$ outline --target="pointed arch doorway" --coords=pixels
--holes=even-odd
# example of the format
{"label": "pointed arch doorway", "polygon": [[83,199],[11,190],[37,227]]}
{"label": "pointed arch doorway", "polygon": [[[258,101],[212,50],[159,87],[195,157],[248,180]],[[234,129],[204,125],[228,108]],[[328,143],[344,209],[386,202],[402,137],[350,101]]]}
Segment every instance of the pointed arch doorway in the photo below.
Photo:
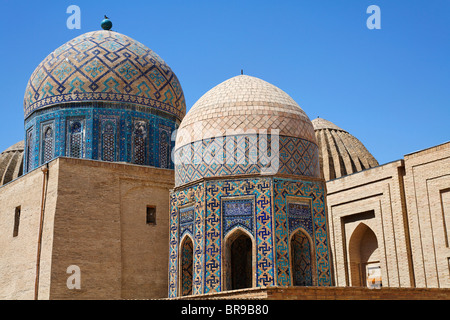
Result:
{"label": "pointed arch doorway", "polygon": [[381,287],[382,284],[381,279],[380,259],[378,247],[378,241],[375,233],[369,226],[364,223],[360,223],[353,232],[350,238],[348,251],[350,264],[350,272],[351,286]]}
{"label": "pointed arch doorway", "polygon": [[254,279],[254,272],[253,268],[254,264],[254,257],[253,250],[254,246],[252,238],[247,232],[240,228],[236,228],[233,232],[226,237],[225,242],[225,264],[224,268],[225,274],[225,286],[226,290],[234,290],[253,287]]}

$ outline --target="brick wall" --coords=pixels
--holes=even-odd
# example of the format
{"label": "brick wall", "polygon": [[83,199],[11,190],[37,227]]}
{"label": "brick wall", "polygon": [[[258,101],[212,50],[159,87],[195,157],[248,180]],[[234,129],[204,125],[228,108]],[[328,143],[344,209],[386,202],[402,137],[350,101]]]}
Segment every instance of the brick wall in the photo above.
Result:
{"label": "brick wall", "polygon": [[[58,158],[50,163],[48,174],[49,179],[44,192],[44,213],[42,239],[39,260],[38,249],[43,181],[43,173],[37,169],[0,188],[0,299],[35,299],[36,278],[38,280],[38,299],[85,299],[158,298],[167,297],[168,280],[169,210],[169,190],[174,187],[174,176],[172,170],[80,159]],[[67,280],[70,276],[67,270],[70,265],[79,266],[81,274],[81,289],[68,289]],[[156,206],[156,224],[146,224],[147,206]],[[15,208],[21,206],[21,211],[18,236],[13,237]],[[39,278],[35,276],[39,269]]]}
{"label": "brick wall", "polygon": [[[330,239],[333,255],[335,271],[336,286],[357,286],[364,285],[365,262],[374,262],[378,260],[381,268],[382,284],[387,287],[408,287],[412,285],[410,275],[410,259],[407,248],[407,233],[405,227],[403,199],[401,195],[401,178],[399,171],[403,164],[401,160],[327,182],[327,200],[330,234]],[[378,248],[369,261],[359,261],[359,257],[369,254],[360,245],[363,234],[358,235],[364,228],[375,234]]]}
{"label": "brick wall", "polygon": [[[50,299],[80,299],[159,298],[167,296],[168,279],[169,209],[169,189],[174,187],[173,171],[169,170],[125,164],[65,158],[59,158],[60,165],[59,172],[58,198],[54,223],[53,255]],[[66,269],[71,264],[81,267],[81,290],[69,290],[66,285],[67,276]],[[156,207],[156,224],[146,224],[147,205]]]}
{"label": "brick wall", "polygon": [[362,229],[370,229],[376,236],[378,248],[370,257],[373,262],[379,259],[383,287],[450,288],[450,249],[449,245],[450,205],[450,142],[407,155],[403,159],[327,182],[327,199],[331,247],[333,253],[334,273],[337,286],[355,286],[365,285],[361,281],[364,265],[357,258],[369,253],[363,251],[368,247],[359,247],[362,238],[360,234]]}
{"label": "brick wall", "polygon": [[414,274],[417,287],[450,288],[450,254],[449,239],[450,217],[450,143],[446,143],[422,151],[410,154],[405,156],[405,190],[408,214],[408,219],[411,236],[411,246],[414,265]]}
{"label": "brick wall", "polygon": [[[55,161],[49,165],[52,173],[48,175],[48,183],[44,183],[44,176],[41,170],[37,169],[22,177],[0,187],[0,299],[35,299],[36,270],[40,270],[39,283],[43,297],[48,297],[50,283],[49,278],[51,266],[51,252],[52,234],[46,231],[52,228],[51,219],[46,221],[43,226],[42,245],[40,251],[40,266],[37,268],[38,246],[43,188],[46,194],[45,211],[49,216],[53,215],[55,210],[58,175],[57,165]],[[20,206],[20,216],[17,236],[12,236],[15,223],[15,210]]]}

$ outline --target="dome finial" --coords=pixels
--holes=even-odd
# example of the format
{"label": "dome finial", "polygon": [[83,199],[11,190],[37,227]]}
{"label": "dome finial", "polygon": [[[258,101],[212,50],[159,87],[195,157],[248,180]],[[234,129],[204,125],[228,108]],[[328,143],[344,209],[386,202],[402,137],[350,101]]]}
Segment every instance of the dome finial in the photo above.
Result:
{"label": "dome finial", "polygon": [[110,30],[112,27],[112,23],[106,15],[104,15],[104,19],[105,18],[101,23],[101,27],[105,30]]}

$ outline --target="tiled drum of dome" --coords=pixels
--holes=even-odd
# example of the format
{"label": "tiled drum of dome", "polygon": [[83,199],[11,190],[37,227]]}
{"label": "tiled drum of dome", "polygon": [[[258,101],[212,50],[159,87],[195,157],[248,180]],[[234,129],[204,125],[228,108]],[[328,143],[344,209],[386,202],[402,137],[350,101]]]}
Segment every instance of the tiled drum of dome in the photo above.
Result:
{"label": "tiled drum of dome", "polygon": [[[320,177],[320,167],[318,163],[319,151],[315,143],[299,138],[279,136],[278,143],[272,144],[270,136],[255,137],[250,135],[234,136],[230,141],[229,137],[210,138],[185,145],[175,151],[175,158],[177,162],[175,166],[175,184],[179,186],[206,177],[213,177],[260,173],[267,169],[275,169],[273,173],[313,177]],[[230,150],[235,151],[230,158]],[[231,141],[231,149],[228,145]]]}
{"label": "tiled drum of dome", "polygon": [[[63,108],[59,106],[52,106],[43,110],[38,110],[25,121],[26,138],[25,143],[27,147],[24,168],[24,172],[28,172],[48,161],[61,156],[73,157],[107,161],[119,161],[172,169],[173,163],[170,158],[170,151],[174,144],[169,139],[176,126],[174,121],[155,114],[136,111],[125,104],[115,105],[114,106],[101,102],[84,102],[75,104],[67,108]],[[52,126],[53,131],[51,151],[45,158],[43,150],[45,138],[45,128],[50,125]],[[72,126],[79,122],[78,133],[72,136]],[[136,131],[136,128],[143,128],[143,131]],[[78,143],[74,145],[75,139]]]}

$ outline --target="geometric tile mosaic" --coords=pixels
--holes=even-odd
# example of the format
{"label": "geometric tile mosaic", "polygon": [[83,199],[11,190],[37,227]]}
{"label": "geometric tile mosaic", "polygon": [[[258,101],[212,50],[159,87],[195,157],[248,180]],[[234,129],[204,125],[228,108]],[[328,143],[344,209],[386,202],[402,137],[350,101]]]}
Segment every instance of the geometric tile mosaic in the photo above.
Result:
{"label": "geometric tile mosaic", "polygon": [[98,101],[121,102],[131,104],[137,104],[166,112],[173,115],[181,121],[185,114],[186,110],[184,95],[177,77],[166,63],[154,52],[142,44],[129,37],[113,31],[100,30],[86,33],[71,40],[58,48],[47,56],[34,71],[28,82],[24,98],[24,111],[26,119],[34,111],[51,105],[71,102],[90,101]]}
{"label": "geometric tile mosaic", "polygon": [[[275,173],[313,177],[320,177],[320,168],[318,162],[319,153],[317,145],[304,139],[283,136],[279,136],[279,143],[272,146],[269,136],[256,137],[242,135],[230,140],[226,138],[211,138],[191,143],[175,150],[175,185],[179,186],[206,177],[213,177],[260,173],[266,168],[275,168]],[[279,149],[272,150],[274,146]]]}
{"label": "geometric tile mosaic", "polygon": [[[85,102],[83,103],[75,103],[68,108],[56,106],[37,111],[31,116],[25,120],[25,130],[27,134],[25,142],[24,172],[26,173],[38,167],[48,161],[61,156],[107,161],[118,161],[173,169],[174,165],[170,158],[167,151],[173,148],[174,142],[167,139],[162,143],[161,138],[161,132],[165,132],[166,138],[170,136],[177,126],[174,119],[169,119],[157,114],[151,113],[146,110],[138,111],[125,104],[113,105],[106,103],[97,103]],[[48,148],[44,141],[46,139],[44,129],[52,127],[52,149]],[[143,130],[142,135],[136,137],[136,123],[141,123]],[[166,143],[170,144],[164,148],[160,147]]]}
{"label": "geometric tile mosaic", "polygon": [[292,275],[293,281],[292,285],[301,286],[312,286],[313,284],[312,268],[311,261],[312,261],[310,243],[307,236],[301,231],[297,231],[291,238],[292,271]]}
{"label": "geometric tile mosaic", "polygon": [[223,229],[224,234],[226,234],[235,227],[238,226],[242,227],[248,231],[253,235],[253,221],[254,203],[254,199],[233,199],[231,200],[222,200]]}
{"label": "geometric tile mosaic", "polygon": [[[275,233],[276,258],[277,280],[277,285],[284,286],[292,285],[291,280],[290,260],[291,262],[289,240],[291,235],[300,227],[307,231],[311,239],[313,239],[313,249],[317,274],[317,286],[329,286],[332,284],[327,227],[327,221],[325,205],[325,183],[321,181],[308,181],[289,179],[274,178],[273,187],[274,216],[277,222]],[[298,218],[297,224],[292,225],[292,213],[288,209],[292,198],[302,201],[309,200],[311,204],[312,226],[309,227],[305,218],[305,207],[301,208],[294,215]]]}
{"label": "geometric tile mosaic", "polygon": [[[176,297],[178,293],[178,282],[179,276],[178,263],[180,255],[178,251],[181,239],[180,232],[191,232],[180,228],[181,224],[187,225],[193,230],[191,236],[193,241],[192,288],[192,293],[194,295],[203,293],[204,251],[204,215],[205,201],[204,186],[202,183],[176,192],[171,192],[170,199],[170,223],[169,256],[169,297]],[[192,223],[192,214],[193,209],[193,221]]]}
{"label": "geometric tile mosaic", "polygon": [[[248,179],[237,179],[209,181],[206,184],[206,201],[205,268],[205,293],[217,291],[221,291],[223,286],[222,279],[222,250],[223,240],[226,235],[225,231],[230,232],[226,227],[222,225],[222,218],[221,201],[232,198],[228,201],[235,201],[242,197],[246,199],[250,196],[255,196],[255,208],[253,214],[256,224],[252,233],[256,243],[256,285],[261,286],[274,285],[274,280],[273,247],[271,233],[272,228],[271,209],[271,178],[250,178]],[[249,203],[247,199],[240,203]]]}
{"label": "geometric tile mosaic", "polygon": [[[256,286],[266,286],[279,285],[283,286],[311,284],[314,278],[314,285],[323,286],[331,286],[331,277],[325,205],[325,186],[322,180],[289,179],[273,177],[254,176],[243,178],[225,177],[202,181],[196,184],[172,190],[170,198],[170,245],[169,268],[169,297],[179,296],[180,281],[185,282],[178,267],[184,258],[180,249],[180,241],[186,237],[181,234],[192,233],[193,245],[193,265],[192,294],[201,294],[226,290],[230,276],[228,269],[229,262],[224,250],[227,245],[225,239],[230,237],[238,227],[246,231],[255,246],[253,253],[255,264],[253,272]],[[304,239],[313,239],[309,243]]]}

